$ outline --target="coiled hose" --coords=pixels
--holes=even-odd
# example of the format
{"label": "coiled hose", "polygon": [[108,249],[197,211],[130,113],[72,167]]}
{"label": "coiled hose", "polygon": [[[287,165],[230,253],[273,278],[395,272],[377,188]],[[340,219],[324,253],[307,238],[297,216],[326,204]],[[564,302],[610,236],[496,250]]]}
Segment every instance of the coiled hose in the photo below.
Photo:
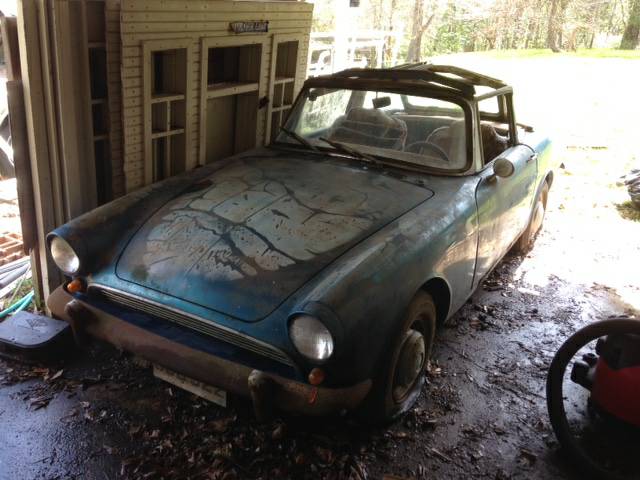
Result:
{"label": "coiled hose", "polygon": [[30,304],[34,297],[34,291],[32,290],[23,297],[0,312],[0,320],[6,316],[11,313],[16,313],[24,309]]}
{"label": "coiled hose", "polygon": [[622,318],[616,318],[593,323],[579,330],[566,340],[554,357],[549,370],[546,388],[548,412],[554,432],[561,446],[582,472],[590,478],[609,480],[622,480],[626,477],[617,475],[603,468],[590,457],[579,444],[571,431],[567,418],[563,400],[563,392],[564,374],[568,365],[579,350],[589,343],[602,337],[614,334],[635,334],[640,335],[640,321],[636,319]]}

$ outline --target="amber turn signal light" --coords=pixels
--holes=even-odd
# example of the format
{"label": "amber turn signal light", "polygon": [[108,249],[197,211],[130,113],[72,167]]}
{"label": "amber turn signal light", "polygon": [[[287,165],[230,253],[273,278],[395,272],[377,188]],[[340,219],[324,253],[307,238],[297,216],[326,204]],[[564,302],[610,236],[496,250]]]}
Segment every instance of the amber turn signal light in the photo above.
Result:
{"label": "amber turn signal light", "polygon": [[76,278],[71,281],[67,284],[66,288],[69,293],[76,293],[84,291],[84,284],[80,279]]}
{"label": "amber turn signal light", "polygon": [[324,381],[325,377],[325,373],[322,369],[318,368],[313,368],[310,372],[308,376],[308,380],[310,384],[315,386],[319,385]]}

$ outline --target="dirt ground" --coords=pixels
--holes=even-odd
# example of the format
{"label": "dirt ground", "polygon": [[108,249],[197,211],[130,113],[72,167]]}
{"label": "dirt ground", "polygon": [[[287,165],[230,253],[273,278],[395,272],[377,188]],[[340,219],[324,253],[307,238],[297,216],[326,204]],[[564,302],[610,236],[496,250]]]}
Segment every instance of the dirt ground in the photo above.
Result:
{"label": "dirt ground", "polygon": [[[410,414],[387,429],[363,429],[348,417],[317,420],[285,417],[267,424],[256,424],[247,400],[233,398],[229,409],[220,408],[162,383],[128,357],[101,346],[46,367],[0,359],[0,479],[46,479],[185,478],[220,479],[249,478],[348,478],[357,479],[406,478],[540,478],[580,478],[561,457],[546,414],[544,384],[548,365],[563,340],[583,324],[612,315],[637,315],[640,299],[637,276],[640,247],[640,223],[621,217],[615,205],[625,201],[624,189],[615,186],[616,179],[637,163],[639,99],[625,97],[640,76],[640,61],[562,57],[515,60],[470,55],[452,59],[514,82],[520,121],[542,126],[558,139],[556,151],[565,167],[556,174],[544,228],[532,252],[525,257],[508,256],[460,312],[440,332],[423,394]],[[585,396],[576,390],[570,396],[579,416],[584,409]],[[598,89],[611,84],[605,96]]]}

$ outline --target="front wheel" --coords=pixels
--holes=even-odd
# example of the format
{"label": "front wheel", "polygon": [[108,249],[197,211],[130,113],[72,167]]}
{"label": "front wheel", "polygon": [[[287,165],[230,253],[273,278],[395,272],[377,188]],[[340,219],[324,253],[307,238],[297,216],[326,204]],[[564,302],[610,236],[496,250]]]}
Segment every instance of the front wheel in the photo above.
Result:
{"label": "front wheel", "polygon": [[428,293],[419,291],[408,306],[401,329],[394,340],[389,356],[374,381],[372,389],[360,412],[362,418],[366,423],[375,424],[382,424],[390,422],[409,410],[418,398],[425,380],[424,371],[431,353],[436,329],[436,308],[432,298]]}
{"label": "front wheel", "polygon": [[549,184],[545,181],[535,201],[532,214],[528,225],[514,246],[514,252],[518,254],[524,254],[530,251],[533,245],[534,241],[542,226],[546,210],[549,191]]}

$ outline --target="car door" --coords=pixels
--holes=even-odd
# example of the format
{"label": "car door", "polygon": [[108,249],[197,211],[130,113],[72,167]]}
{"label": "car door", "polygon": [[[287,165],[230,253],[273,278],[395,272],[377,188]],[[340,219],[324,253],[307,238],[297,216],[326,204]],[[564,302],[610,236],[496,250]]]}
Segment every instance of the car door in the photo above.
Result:
{"label": "car door", "polygon": [[[478,174],[480,178],[476,191],[476,200],[478,212],[478,248],[474,287],[496,264],[510,248],[528,224],[531,212],[537,174],[537,157],[529,147],[518,143],[515,128],[515,121],[511,120],[510,141],[513,145],[494,159],[490,160]],[[493,167],[496,159],[501,157],[509,160],[514,166],[513,174],[505,178],[494,176]]]}

